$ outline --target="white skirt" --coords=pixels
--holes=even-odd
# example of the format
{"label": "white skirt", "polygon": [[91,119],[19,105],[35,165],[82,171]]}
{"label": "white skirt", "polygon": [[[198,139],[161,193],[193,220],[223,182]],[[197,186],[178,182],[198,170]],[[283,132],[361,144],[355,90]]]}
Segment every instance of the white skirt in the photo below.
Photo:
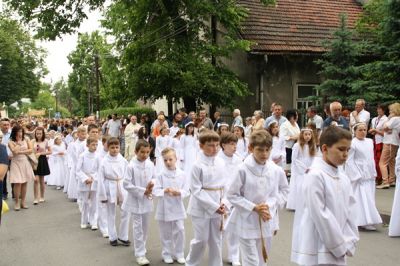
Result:
{"label": "white skirt", "polygon": [[398,177],[396,183],[396,188],[394,198],[391,215],[389,227],[389,236],[393,237],[398,236],[400,236],[400,181]]}
{"label": "white skirt", "polygon": [[353,184],[353,188],[354,194],[356,201],[356,206],[357,212],[356,223],[358,226],[362,226],[378,224],[382,223],[381,217],[376,207],[375,200],[375,179],[369,179],[367,180],[358,181],[356,185]]}
{"label": "white skirt", "polygon": [[56,156],[58,157],[54,157],[51,170],[53,171],[52,173],[52,177],[54,185],[58,187],[60,187],[64,186],[66,178],[69,172],[64,159],[63,157]]}

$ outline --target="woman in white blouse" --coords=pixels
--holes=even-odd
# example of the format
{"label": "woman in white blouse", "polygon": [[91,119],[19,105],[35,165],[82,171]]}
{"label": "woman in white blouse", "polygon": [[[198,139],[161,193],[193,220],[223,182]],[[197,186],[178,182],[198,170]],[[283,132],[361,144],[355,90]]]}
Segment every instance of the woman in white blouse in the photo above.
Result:
{"label": "woman in white blouse", "polygon": [[374,158],[377,172],[376,183],[379,184],[382,182],[382,177],[379,166],[379,161],[381,156],[383,145],[384,127],[384,123],[388,121],[388,119],[386,115],[385,114],[386,107],[383,105],[378,105],[377,108],[377,112],[378,116],[372,119],[370,128],[369,133],[373,135],[374,136],[373,141],[374,139]]}
{"label": "woman in white blouse", "polygon": [[297,140],[299,136],[300,132],[300,129],[297,123],[298,115],[296,110],[292,109],[286,112],[286,117],[288,120],[283,123],[280,128],[280,135],[285,139],[286,159],[286,168],[285,166],[286,172],[290,170],[292,155],[292,148]]}

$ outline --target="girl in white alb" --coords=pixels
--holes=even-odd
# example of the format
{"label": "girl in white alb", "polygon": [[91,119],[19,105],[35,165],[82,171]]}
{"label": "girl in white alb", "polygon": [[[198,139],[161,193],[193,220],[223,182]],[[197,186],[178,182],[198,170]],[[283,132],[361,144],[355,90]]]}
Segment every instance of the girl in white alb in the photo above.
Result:
{"label": "girl in white alb", "polygon": [[301,130],[299,137],[299,141],[293,146],[292,157],[291,171],[290,186],[287,204],[287,209],[296,210],[296,206],[302,196],[302,192],[301,191],[304,180],[304,177],[312,163],[316,155],[316,146],[314,136],[312,129],[306,128]]}
{"label": "girl in white alb", "polygon": [[68,145],[66,152],[66,158],[67,170],[66,179],[65,179],[63,192],[66,193],[68,192],[69,186],[69,181],[73,172],[72,170],[74,165],[73,156],[72,157],[72,152],[74,149],[75,141],[77,138],[77,132],[75,131],[73,132],[72,133],[73,141],[71,141]]}
{"label": "girl in white alb", "polygon": [[267,125],[267,130],[270,134],[272,137],[273,142],[270,156],[270,160],[272,160],[272,161],[283,169],[286,156],[285,141],[283,137],[280,137],[279,132],[279,126],[278,122],[274,120],[274,121],[270,122],[268,126]]}
{"label": "girl in white alb", "polygon": [[197,158],[196,153],[197,155],[197,139],[194,134],[194,124],[193,122],[189,122],[189,123],[185,125],[185,135],[180,138],[181,148],[182,149],[181,166],[184,171],[186,176],[190,176],[190,172],[193,165]]}
{"label": "girl in white alb", "polygon": [[242,161],[243,160],[247,157],[248,153],[248,144],[249,140],[245,137],[245,131],[244,127],[239,125],[235,125],[234,128],[234,133],[237,137],[238,139],[236,153],[239,157]]}
{"label": "girl in white alb", "polygon": [[361,227],[366,230],[376,230],[374,225],[382,223],[382,220],[376,207],[375,202],[375,185],[376,171],[374,157],[374,148],[372,139],[366,138],[367,131],[367,127],[365,123],[357,123],[353,128],[355,136],[352,141],[348,159],[345,165],[345,171],[351,182],[356,200],[357,217],[355,217],[356,221],[356,225]]}
{"label": "girl in white alb", "polygon": [[161,173],[164,169],[164,165],[163,160],[161,154],[162,150],[168,147],[172,147],[172,143],[173,141],[172,137],[169,136],[169,128],[164,127],[160,129],[160,136],[157,137],[156,140],[155,154],[156,160],[156,168],[155,170],[157,174]]}
{"label": "girl in white alb", "polygon": [[64,185],[67,177],[69,173],[67,166],[66,153],[65,143],[62,141],[61,136],[57,136],[54,141],[54,145],[52,147],[52,157],[53,155],[52,165],[53,177],[54,177],[53,181],[55,186],[56,186],[57,190],[61,189]]}

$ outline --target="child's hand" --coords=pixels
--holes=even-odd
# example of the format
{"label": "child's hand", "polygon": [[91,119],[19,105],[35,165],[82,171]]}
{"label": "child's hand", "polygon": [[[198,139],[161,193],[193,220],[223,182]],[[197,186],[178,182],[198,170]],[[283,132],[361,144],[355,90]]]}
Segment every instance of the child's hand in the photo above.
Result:
{"label": "child's hand", "polygon": [[217,209],[216,213],[217,212],[218,214],[225,215],[226,211],[225,210],[225,205],[224,204],[220,205],[221,206]]}
{"label": "child's hand", "polygon": [[269,206],[267,204],[263,203],[256,205],[253,210],[257,212],[264,222],[265,222],[271,219],[271,216],[269,210]]}
{"label": "child's hand", "polygon": [[164,191],[165,194],[171,195],[171,188],[166,188]]}
{"label": "child's hand", "polygon": [[181,192],[179,190],[175,190],[175,189],[171,192],[172,194],[172,196],[177,196],[175,197],[180,196],[181,196]]}

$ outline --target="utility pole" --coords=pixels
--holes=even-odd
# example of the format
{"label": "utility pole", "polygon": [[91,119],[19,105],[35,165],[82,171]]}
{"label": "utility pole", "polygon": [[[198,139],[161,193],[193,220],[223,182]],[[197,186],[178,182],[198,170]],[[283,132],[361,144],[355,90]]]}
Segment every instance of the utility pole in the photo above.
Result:
{"label": "utility pole", "polygon": [[100,112],[100,96],[99,79],[99,56],[96,52],[94,56],[95,64],[95,69],[96,87],[96,111]]}

